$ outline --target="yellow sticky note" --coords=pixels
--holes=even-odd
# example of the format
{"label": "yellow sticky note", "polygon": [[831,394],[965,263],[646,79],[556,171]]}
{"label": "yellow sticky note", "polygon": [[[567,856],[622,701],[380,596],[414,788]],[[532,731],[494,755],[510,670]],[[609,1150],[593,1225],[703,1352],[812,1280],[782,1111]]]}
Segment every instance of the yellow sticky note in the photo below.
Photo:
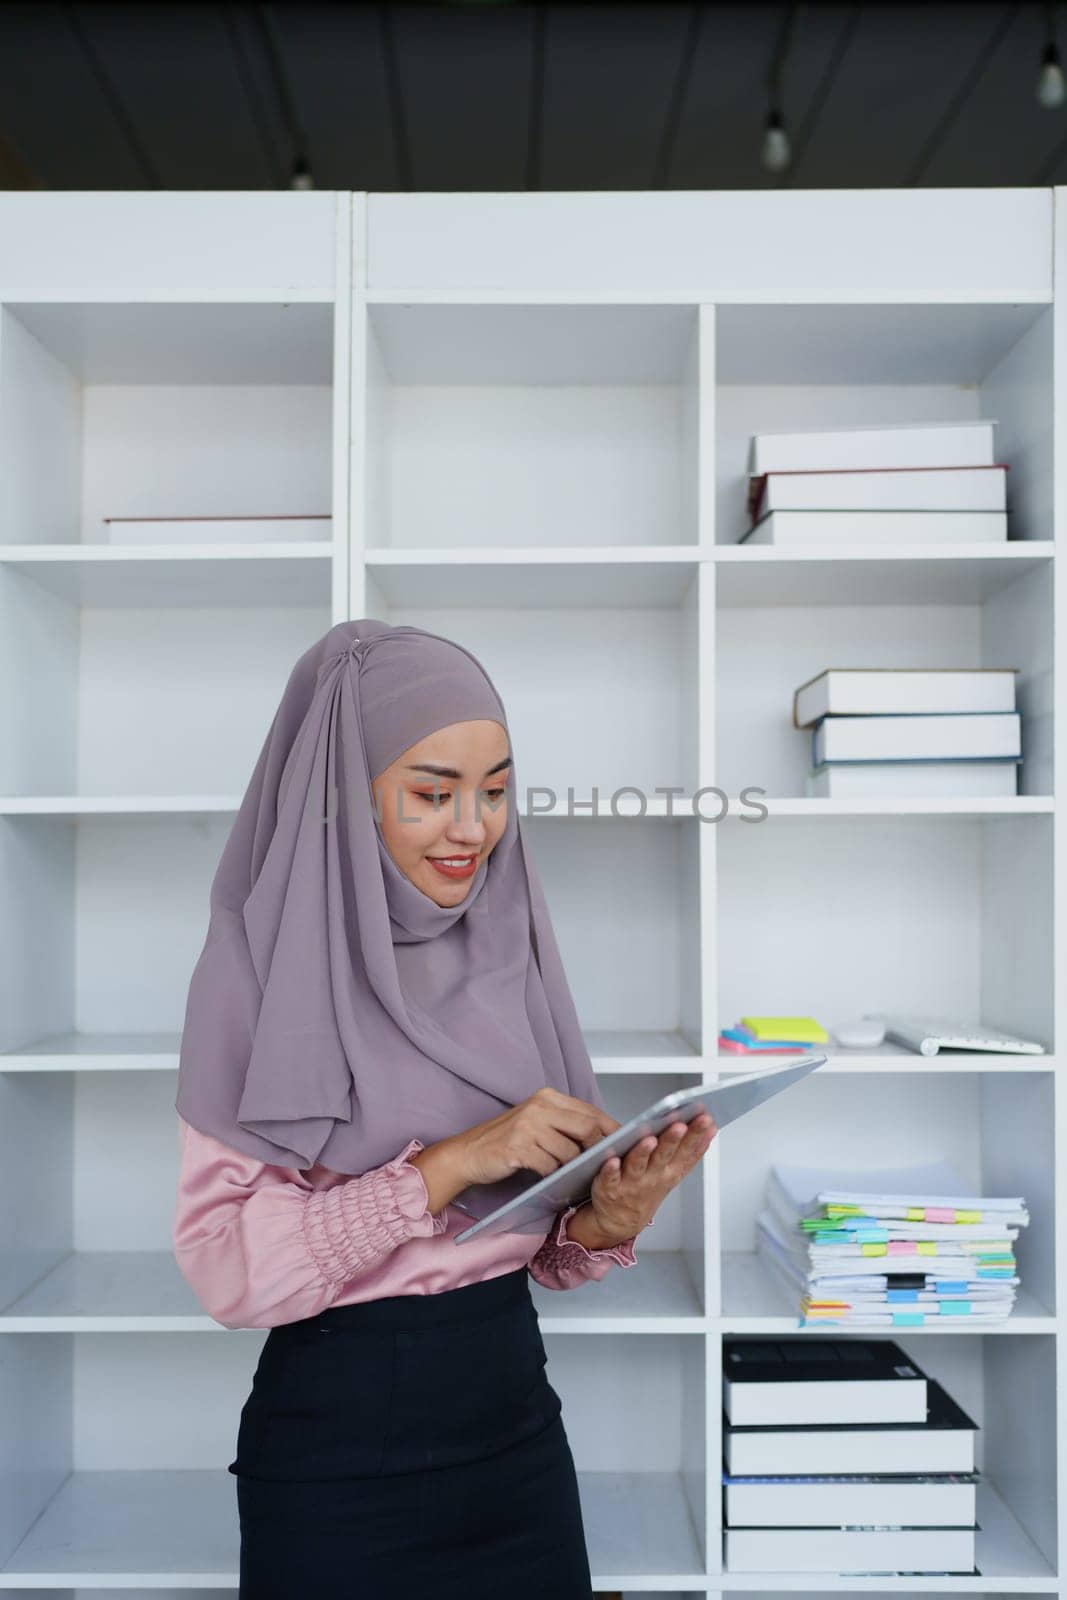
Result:
{"label": "yellow sticky note", "polygon": [[916,1252],[921,1255],[934,1256],[937,1252],[937,1246],[935,1242],[931,1241],[918,1241],[916,1245]]}
{"label": "yellow sticky note", "polygon": [[925,1208],[919,1207],[908,1207],[906,1213],[906,1220],[911,1221],[921,1221],[925,1220]]}
{"label": "yellow sticky note", "polygon": [[955,1213],[955,1223],[979,1223],[982,1219],[981,1212],[976,1210],[957,1210]]}
{"label": "yellow sticky note", "polygon": [[828,1033],[814,1018],[802,1017],[768,1016],[764,1017],[745,1016],[740,1018],[741,1025],[750,1030],[759,1040],[778,1039],[808,1043],[828,1043]]}
{"label": "yellow sticky note", "polygon": [[887,1254],[887,1248],[885,1243],[863,1243],[861,1246],[861,1251],[864,1256],[879,1256]]}

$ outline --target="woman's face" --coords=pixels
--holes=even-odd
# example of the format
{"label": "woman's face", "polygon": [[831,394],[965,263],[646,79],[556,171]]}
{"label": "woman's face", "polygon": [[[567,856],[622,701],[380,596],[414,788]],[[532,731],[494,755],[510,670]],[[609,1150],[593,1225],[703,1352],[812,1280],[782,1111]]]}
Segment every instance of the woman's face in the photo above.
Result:
{"label": "woman's face", "polygon": [[[443,727],[405,751],[371,783],[385,844],[395,864],[420,889],[441,907],[461,903],[478,871],[502,835],[507,821],[506,783],[511,761],[507,730],[495,720],[476,720]],[[463,870],[446,871],[441,862],[460,862]]]}

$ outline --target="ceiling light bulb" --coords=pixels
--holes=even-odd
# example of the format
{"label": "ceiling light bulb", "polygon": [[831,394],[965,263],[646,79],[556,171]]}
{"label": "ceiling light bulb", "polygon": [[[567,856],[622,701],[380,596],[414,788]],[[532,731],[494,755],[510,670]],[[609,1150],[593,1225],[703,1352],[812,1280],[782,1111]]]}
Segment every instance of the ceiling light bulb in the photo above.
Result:
{"label": "ceiling light bulb", "polygon": [[767,117],[761,153],[761,163],[765,170],[776,173],[783,171],[790,165],[791,157],[790,143],[780,115],[777,111],[772,111]]}
{"label": "ceiling light bulb", "polygon": [[1067,97],[1067,81],[1061,66],[1057,49],[1053,43],[1049,43],[1044,51],[1036,88],[1036,98],[1040,106],[1049,109],[1056,109],[1063,105]]}
{"label": "ceiling light bulb", "polygon": [[314,188],[314,180],[307,164],[303,157],[299,157],[296,161],[291,172],[289,188],[300,190],[309,190]]}

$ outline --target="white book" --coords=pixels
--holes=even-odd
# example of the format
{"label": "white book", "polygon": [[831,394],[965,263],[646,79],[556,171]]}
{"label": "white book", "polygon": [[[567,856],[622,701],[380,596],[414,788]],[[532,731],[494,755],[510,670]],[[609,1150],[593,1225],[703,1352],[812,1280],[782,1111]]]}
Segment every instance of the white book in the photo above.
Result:
{"label": "white book", "polygon": [[912,1527],[973,1527],[976,1519],[976,1476],[932,1477],[847,1476],[829,1475],[742,1477],[731,1475],[724,1480],[725,1519],[729,1527],[813,1527],[869,1525]]}
{"label": "white book", "polygon": [[1002,761],[985,760],[978,762],[952,761],[884,762],[829,764],[806,775],[806,798],[866,799],[984,798],[1014,796],[1018,793],[1018,761],[1010,758]]}
{"label": "white book", "polygon": [[735,1427],[723,1425],[724,1459],[727,1471],[735,1476],[868,1473],[901,1474],[973,1473],[975,1466],[976,1425],[940,1385],[933,1379],[928,1380],[929,1411],[925,1421],[905,1424]]}
{"label": "white book", "polygon": [[904,1573],[972,1573],[975,1565],[975,1529],[946,1528],[901,1528],[897,1529],[837,1528],[803,1529],[786,1528],[726,1529],[724,1537],[724,1560],[726,1572],[821,1572],[837,1574]]}
{"label": "white book", "polygon": [[784,545],[831,544],[835,546],[980,544],[1005,542],[1009,536],[1006,510],[796,510],[769,510],[749,529],[741,541],[749,544]]}
{"label": "white book", "polygon": [[978,466],[994,462],[994,420],[980,420],[925,424],[906,424],[855,428],[778,431],[753,435],[749,444],[749,474],[756,475],[776,471],[846,468],[874,468]]}
{"label": "white book", "polygon": [[793,727],[809,727],[826,715],[965,714],[1015,712],[1017,668],[828,668],[795,689],[793,700]]}
{"label": "white book", "polygon": [[998,713],[859,716],[830,716],[822,719],[812,734],[812,768],[828,761],[928,760],[974,760],[986,757],[1019,757],[1021,753],[1021,718],[1017,712]]}
{"label": "white book", "polygon": [[902,468],[883,470],[857,470],[773,472],[764,477],[750,479],[746,499],[749,521],[753,523],[769,511],[822,511],[1007,512],[1007,467],[1001,464],[974,468]]}

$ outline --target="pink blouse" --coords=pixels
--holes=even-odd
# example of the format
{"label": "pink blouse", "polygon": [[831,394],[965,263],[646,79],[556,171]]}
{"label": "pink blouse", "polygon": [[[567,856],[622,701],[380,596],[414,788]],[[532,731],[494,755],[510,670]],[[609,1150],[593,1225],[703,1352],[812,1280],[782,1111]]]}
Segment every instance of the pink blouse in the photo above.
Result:
{"label": "pink blouse", "polygon": [[172,1237],[175,1259],[201,1305],[214,1320],[229,1328],[269,1327],[313,1316],[328,1307],[405,1294],[430,1294],[501,1275],[525,1264],[535,1281],[550,1289],[566,1290],[605,1276],[613,1264],[634,1267],[636,1235],[610,1248],[591,1251],[566,1235],[567,1220],[580,1208],[572,1206],[557,1214],[547,1234],[510,1232],[481,1235],[457,1247],[452,1237],[470,1224],[470,1217],[451,1204],[432,1215],[422,1172],[406,1158],[425,1147],[414,1138],[390,1161],[356,1177],[337,1174],[317,1164],[306,1172],[258,1162],[199,1132],[179,1116],[179,1179]]}

